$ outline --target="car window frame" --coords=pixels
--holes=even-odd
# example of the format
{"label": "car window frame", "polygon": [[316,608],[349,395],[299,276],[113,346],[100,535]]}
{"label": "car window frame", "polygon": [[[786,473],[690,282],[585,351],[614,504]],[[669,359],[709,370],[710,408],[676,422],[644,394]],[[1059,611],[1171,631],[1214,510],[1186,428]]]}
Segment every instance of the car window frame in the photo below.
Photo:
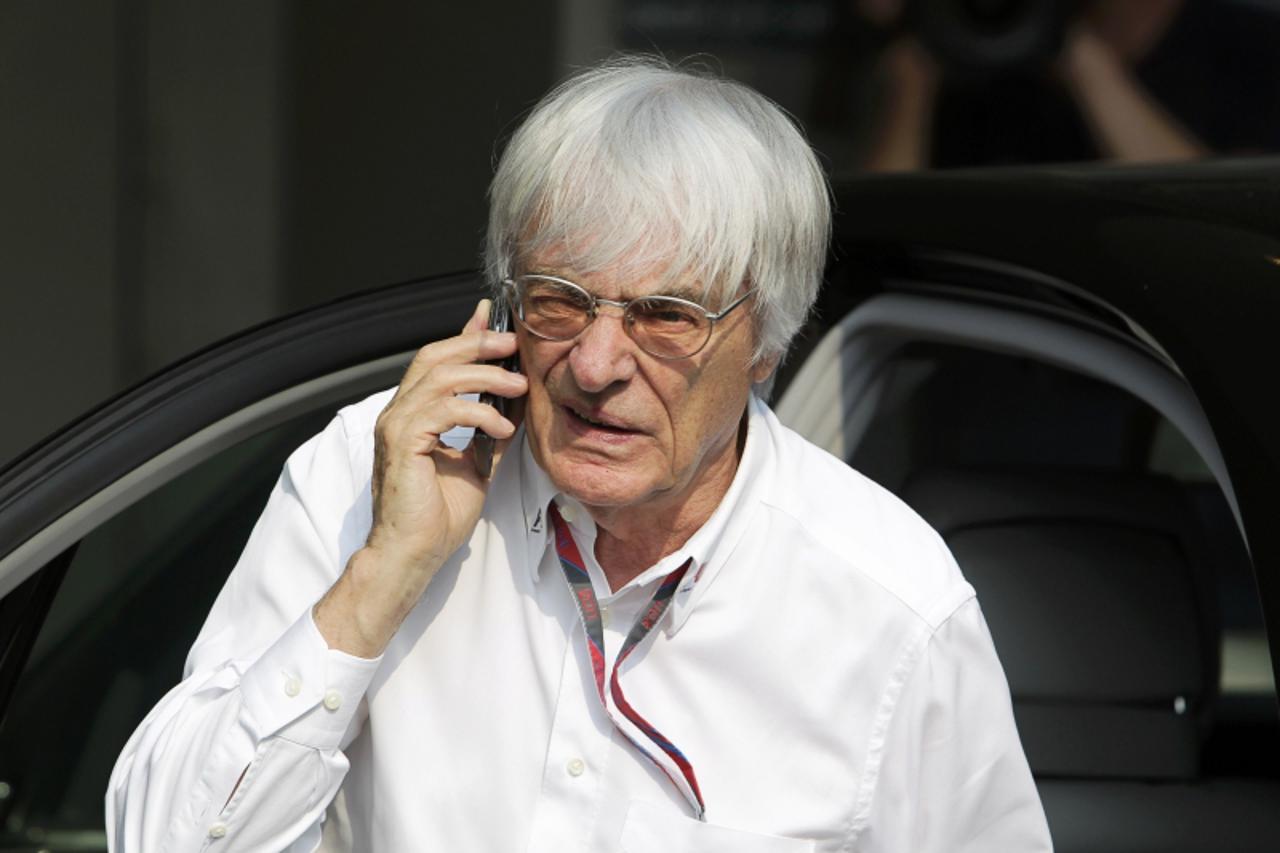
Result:
{"label": "car window frame", "polygon": [[[0,603],[20,612],[6,632],[0,663],[0,721],[4,716],[70,558],[66,556],[88,533],[218,451],[287,420],[299,412],[395,384],[418,347],[458,331],[485,292],[479,272],[463,272],[415,280],[347,297],[265,323],[204,349],[145,380],[79,418],[0,469]],[[17,607],[19,599],[40,606]]]}

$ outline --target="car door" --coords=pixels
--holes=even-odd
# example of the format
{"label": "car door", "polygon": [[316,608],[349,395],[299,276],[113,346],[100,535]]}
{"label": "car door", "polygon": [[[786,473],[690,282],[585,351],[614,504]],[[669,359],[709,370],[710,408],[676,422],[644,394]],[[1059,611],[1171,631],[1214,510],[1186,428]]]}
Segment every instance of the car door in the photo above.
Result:
{"label": "car door", "polygon": [[1275,406],[1246,391],[1267,355],[1279,265],[1274,214],[1227,202],[1227,187],[1273,187],[1272,170],[1217,164],[1197,169],[998,171],[857,181],[839,188],[839,248],[821,304],[774,406],[783,422],[896,493],[942,534],[977,593],[1010,683],[1019,730],[1059,851],[1269,851],[1280,828],[1280,740],[1274,674],[1275,567],[1267,518],[1276,477],[1274,432],[1253,416]]}
{"label": "car door", "polygon": [[412,354],[425,343],[453,334],[462,326],[483,291],[477,274],[459,274],[412,282],[353,297],[275,321],[203,350],[101,406],[37,446],[0,472],[0,708],[0,849],[105,850],[102,797],[114,758],[146,711],[180,678],[183,659],[290,451],[325,425],[339,406],[395,384]]}

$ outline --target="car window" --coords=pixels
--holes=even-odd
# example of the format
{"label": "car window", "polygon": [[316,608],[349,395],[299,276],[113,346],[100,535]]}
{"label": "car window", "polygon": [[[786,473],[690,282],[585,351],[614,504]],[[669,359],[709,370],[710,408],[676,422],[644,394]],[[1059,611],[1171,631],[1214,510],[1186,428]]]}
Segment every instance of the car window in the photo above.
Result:
{"label": "car window", "polygon": [[[1202,459],[1175,427],[1147,404],[1115,386],[1031,359],[947,344],[920,343],[904,346],[885,366],[866,403],[874,409],[869,425],[847,461],[912,503],[930,472],[951,471],[952,499],[958,480],[1024,476],[1032,483],[1061,484],[1087,496],[1094,481],[1099,502],[1109,500],[1122,480],[1124,489],[1155,489],[1186,511],[1184,527],[1193,528],[1200,545],[1188,551],[1192,568],[1205,582],[1188,593],[1209,599],[1206,614],[1219,656],[1216,691],[1203,748],[1203,767],[1229,774],[1280,775],[1266,747],[1280,743],[1275,716],[1275,688],[1261,610],[1246,549],[1230,507]],[[1075,509],[1044,520],[1045,542],[1069,525],[1084,525]],[[1010,651],[1022,638],[1002,635],[999,613],[987,614],[1002,658],[1017,656]],[[1004,591],[975,582],[980,599],[998,603]],[[1151,547],[1169,535],[1156,530]],[[1017,706],[1019,686],[1011,673]],[[1051,494],[1046,501],[1066,499]]]}
{"label": "car window", "polygon": [[107,521],[82,540],[38,636],[0,732],[0,850],[26,846],[76,850],[105,850],[103,800],[111,768],[133,729],[157,701],[180,680],[185,655],[244,544],[287,455],[332,418],[332,405],[306,413],[224,450],[181,475]]}
{"label": "car window", "polygon": [[883,371],[874,420],[849,460],[854,467],[899,493],[913,475],[924,469],[966,466],[1006,466],[1142,473],[1175,481],[1207,536],[1223,633],[1221,689],[1226,693],[1275,694],[1260,605],[1245,548],[1228,504],[1201,457],[1175,426],[1144,402],[1114,386],[1034,360],[944,344],[915,344],[904,347]]}

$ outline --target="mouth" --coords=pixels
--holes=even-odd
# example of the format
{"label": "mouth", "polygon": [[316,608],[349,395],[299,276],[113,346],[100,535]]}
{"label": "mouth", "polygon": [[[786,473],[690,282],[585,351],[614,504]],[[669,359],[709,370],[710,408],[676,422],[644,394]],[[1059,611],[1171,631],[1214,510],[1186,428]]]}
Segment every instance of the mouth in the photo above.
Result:
{"label": "mouth", "polygon": [[615,441],[624,439],[641,434],[639,430],[632,428],[622,420],[601,411],[564,403],[560,408],[571,431],[580,435]]}

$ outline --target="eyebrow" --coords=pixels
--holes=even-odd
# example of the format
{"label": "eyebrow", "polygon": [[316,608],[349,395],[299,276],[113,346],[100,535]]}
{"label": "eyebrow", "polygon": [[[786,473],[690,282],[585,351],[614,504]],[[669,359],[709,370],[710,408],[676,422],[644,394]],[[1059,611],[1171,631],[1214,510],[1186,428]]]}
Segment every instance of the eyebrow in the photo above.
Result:
{"label": "eyebrow", "polygon": [[[636,299],[660,296],[679,298],[706,308],[702,300],[705,294],[703,289],[694,285],[685,285],[641,295],[635,295],[629,298]],[[524,274],[548,276],[568,281],[592,293],[592,291],[576,279],[573,274],[554,266],[531,268]]]}
{"label": "eyebrow", "polygon": [[682,286],[650,295],[658,295],[676,297],[704,307],[702,301],[705,294],[703,290],[694,286]]}

